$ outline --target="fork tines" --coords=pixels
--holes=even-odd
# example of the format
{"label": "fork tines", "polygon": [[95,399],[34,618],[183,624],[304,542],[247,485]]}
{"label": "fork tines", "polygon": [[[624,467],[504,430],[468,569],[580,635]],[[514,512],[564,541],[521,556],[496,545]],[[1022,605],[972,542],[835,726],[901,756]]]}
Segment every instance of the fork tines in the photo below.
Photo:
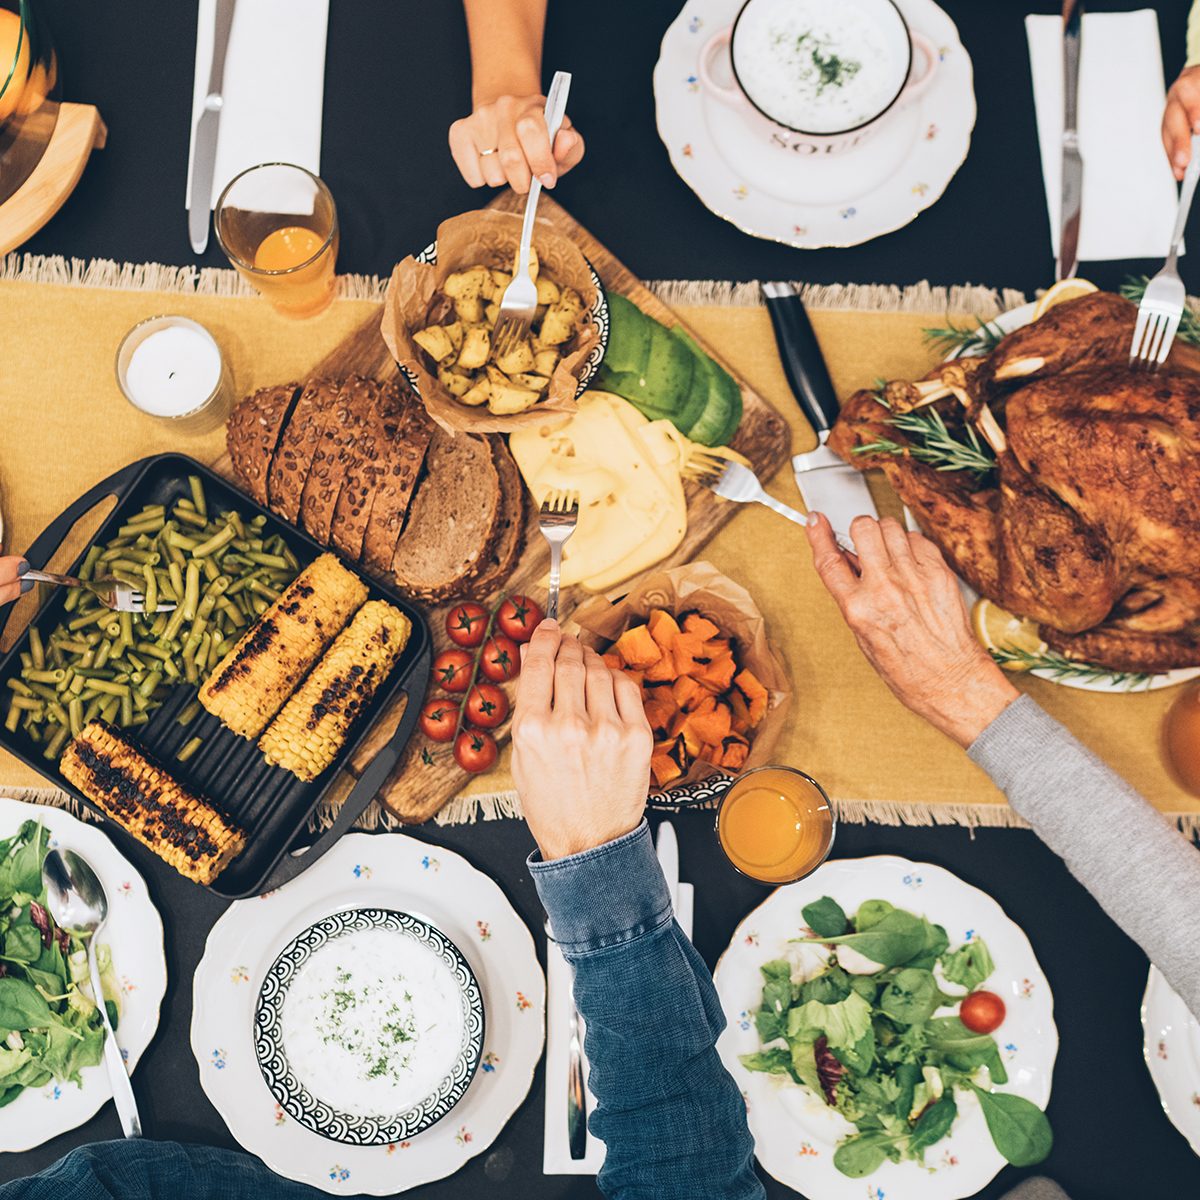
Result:
{"label": "fork tines", "polygon": [[1131,361],[1160,366],[1167,358],[1182,318],[1182,309],[1160,307],[1143,303],[1139,308],[1131,349]]}
{"label": "fork tines", "polygon": [[513,317],[503,317],[497,325],[493,333],[492,343],[495,357],[503,357],[510,353],[515,347],[517,342],[528,334],[532,322]]}
{"label": "fork tines", "polygon": [[540,506],[540,517],[574,517],[578,514],[580,499],[580,494],[577,490],[563,489],[552,489],[547,493]]}

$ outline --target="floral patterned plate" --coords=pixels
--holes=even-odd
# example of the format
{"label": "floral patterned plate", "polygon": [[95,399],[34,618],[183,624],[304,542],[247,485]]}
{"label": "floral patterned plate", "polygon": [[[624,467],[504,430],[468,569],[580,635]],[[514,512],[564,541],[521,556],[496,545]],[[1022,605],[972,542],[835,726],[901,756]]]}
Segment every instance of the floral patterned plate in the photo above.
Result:
{"label": "floral patterned plate", "polygon": [[997,966],[985,987],[1004,997],[1008,1015],[995,1034],[1010,1077],[1001,1090],[1018,1094],[1046,1108],[1058,1043],[1050,989],[1027,937],[992,898],[940,867],[892,856],[828,861],[804,881],[779,888],[738,926],[713,975],[728,1024],[717,1049],[743,1092],[759,1161],[772,1176],[812,1200],[957,1200],[980,1191],[1006,1164],[993,1144],[976,1099],[956,1092],[960,1110],[949,1135],[927,1152],[925,1165],[889,1162],[864,1179],[852,1179],[838,1172],[831,1161],[838,1143],[853,1127],[807,1090],[743,1068],[738,1057],[761,1048],[752,1015],[762,1002],[761,964],[782,956],[804,925],[801,908],[824,895],[834,897],[848,913],[866,899],[881,898],[945,926],[952,948],[976,937],[984,939]]}
{"label": "floral patterned plate", "polygon": [[[545,981],[529,931],[496,883],[456,854],[402,834],[360,835],[347,835],[312,868],[274,893],[234,903],[214,926],[194,979],[191,1042],[204,1090],[239,1143],[279,1174],[339,1195],[391,1195],[449,1175],[490,1146],[528,1092],[545,1042]],[[293,1120],[274,1099],[259,1070],[254,1043],[254,1014],[260,986],[279,953],[295,936],[334,912],[374,907],[399,910],[420,917],[446,934],[468,961],[482,992],[487,1018],[482,1058],[469,1089],[447,1118],[414,1137],[382,1146],[356,1146],[330,1141]]]}
{"label": "floral patterned plate", "polygon": [[[106,892],[110,915],[100,941],[111,947],[116,977],[121,989],[119,1022],[115,1037],[131,1074],[155,1034],[167,981],[162,922],[140,875],[96,825],[85,824],[65,810],[0,797],[0,839],[13,835],[25,820],[40,820],[50,832],[50,847],[75,850],[94,868]],[[112,1096],[104,1063],[83,1070],[80,1085],[53,1082],[41,1088],[28,1089],[4,1109],[0,1122],[0,1151],[13,1152],[31,1149],[90,1120]]]}
{"label": "floral patterned plate", "polygon": [[[958,39],[955,23],[931,0],[895,0],[911,26],[931,39],[940,51],[937,73],[928,90],[861,146],[818,161],[796,153],[764,129],[755,118],[730,107],[703,91],[698,72],[699,54],[714,33],[733,22],[743,0],[688,0],[664,37],[654,77],[658,129],[676,171],[711,211],[750,235],[805,249],[856,245],[903,227],[938,199],[966,157],[976,114],[971,61]],[[729,73],[728,55],[724,64],[714,63],[714,74]]]}
{"label": "floral patterned plate", "polygon": [[1141,1012],[1144,1035],[1144,1054],[1148,1069],[1159,1094],[1164,1111],[1172,1123],[1187,1140],[1195,1153],[1200,1156],[1200,1024],[1153,964],[1149,971]]}

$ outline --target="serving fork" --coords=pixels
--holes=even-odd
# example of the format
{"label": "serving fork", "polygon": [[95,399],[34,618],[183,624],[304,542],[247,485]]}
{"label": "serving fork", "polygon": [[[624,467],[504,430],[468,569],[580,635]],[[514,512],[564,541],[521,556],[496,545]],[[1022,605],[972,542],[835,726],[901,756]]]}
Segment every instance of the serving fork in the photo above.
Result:
{"label": "serving fork", "polygon": [[1169,250],[1164,266],[1149,282],[1140,303],[1130,353],[1130,362],[1151,366],[1161,365],[1168,356],[1186,307],[1186,290],[1177,268],[1178,251],[1200,174],[1200,134],[1194,134],[1191,141],[1191,157],[1182,183],[1177,214]]}
{"label": "serving fork", "polygon": [[[145,594],[123,580],[107,576],[96,580],[84,580],[71,576],[30,569],[21,576],[22,580],[29,580],[59,586],[83,588],[93,593],[102,605],[113,611],[140,614],[145,613]],[[161,602],[155,606],[154,613],[171,612],[177,607],[174,603]]]}
{"label": "serving fork", "polygon": [[[535,176],[531,181],[525,209],[516,269],[502,296],[492,340],[496,358],[506,356],[529,331],[537,309],[537,288],[530,274],[530,249],[535,215],[542,184]],[[559,71],[554,74],[545,106],[545,118],[552,147],[564,117],[572,77],[570,73]]]}
{"label": "serving fork", "polygon": [[550,545],[551,559],[548,601],[546,611],[547,618],[558,619],[562,547],[575,531],[578,519],[580,495],[577,491],[553,489],[544,498],[540,507],[538,522],[540,531]]}

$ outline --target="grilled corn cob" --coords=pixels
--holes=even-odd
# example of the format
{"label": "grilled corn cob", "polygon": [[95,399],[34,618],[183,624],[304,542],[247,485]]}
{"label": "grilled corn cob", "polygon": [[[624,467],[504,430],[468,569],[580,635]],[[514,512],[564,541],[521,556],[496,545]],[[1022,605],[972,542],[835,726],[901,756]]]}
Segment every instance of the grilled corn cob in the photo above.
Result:
{"label": "grilled corn cob", "polygon": [[301,687],[270,725],[258,743],[269,763],[286,769],[304,781],[313,781],[332,763],[348,736],[350,730],[402,653],[411,632],[411,623],[398,609],[380,600],[364,604],[347,629],[341,633]]}
{"label": "grilled corn cob", "polygon": [[203,706],[236,734],[248,738],[257,738],[368,595],[366,586],[331,554],[323,554],[302,571],[278,598],[272,603],[219,664],[201,688],[198,696]]}
{"label": "grilled corn cob", "polygon": [[121,731],[103,722],[95,721],[85,726],[64,752],[59,765],[65,777],[114,820],[184,876],[201,884],[210,884],[227,863],[245,847],[245,834],[202,799],[186,791],[166,772],[146,758]]}

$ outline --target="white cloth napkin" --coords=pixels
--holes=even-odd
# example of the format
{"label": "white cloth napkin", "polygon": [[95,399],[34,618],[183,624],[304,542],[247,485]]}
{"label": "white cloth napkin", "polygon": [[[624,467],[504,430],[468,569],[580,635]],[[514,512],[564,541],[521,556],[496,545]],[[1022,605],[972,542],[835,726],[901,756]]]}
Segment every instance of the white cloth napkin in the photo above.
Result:
{"label": "white cloth napkin", "polygon": [[[569,1011],[573,974],[555,943],[549,942],[547,949],[547,1025],[545,1127],[543,1173],[547,1175],[596,1175],[603,1164],[606,1150],[604,1143],[588,1133],[584,1158],[576,1161],[570,1157],[567,1123],[567,1085],[569,1065]],[[694,890],[693,884],[680,882],[675,916],[683,932],[690,938],[693,930]],[[596,1103],[589,1090],[587,1097],[589,1117]],[[585,1055],[583,1063],[585,1083],[588,1075],[588,1063]],[[584,1023],[580,1017],[579,1032],[581,1043],[584,1035]]]}
{"label": "white cloth napkin", "polygon": [[[223,96],[211,201],[213,207],[224,187],[239,172],[264,162],[295,163],[319,175],[326,42],[329,0],[237,0],[224,69]],[[206,95],[212,56],[216,0],[199,0],[191,140]],[[191,152],[189,148],[188,191],[184,194],[187,208],[191,183]]]}
{"label": "white cloth napkin", "polygon": [[[1083,17],[1078,101],[1080,146],[1083,163],[1083,191],[1079,251],[1080,261],[1164,257],[1167,251],[1176,210],[1177,188],[1160,140],[1160,128],[1165,99],[1161,50],[1156,13],[1147,9],[1124,13],[1088,13]],[[1029,15],[1026,20],[1042,164],[1054,256],[1058,256],[1060,236],[1061,144],[1063,119],[1062,21],[1059,16]]]}

